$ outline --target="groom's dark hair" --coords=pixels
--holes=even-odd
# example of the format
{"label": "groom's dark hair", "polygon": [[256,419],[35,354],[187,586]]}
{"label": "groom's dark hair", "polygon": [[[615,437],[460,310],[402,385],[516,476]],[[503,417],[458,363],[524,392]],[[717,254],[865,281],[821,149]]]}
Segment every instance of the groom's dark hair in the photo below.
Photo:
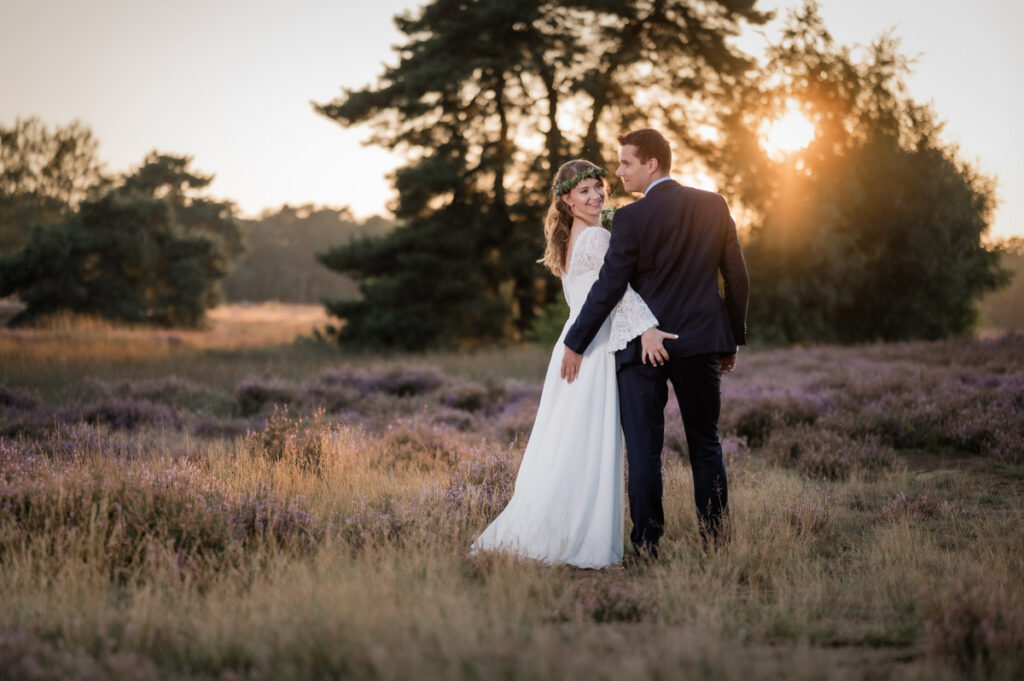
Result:
{"label": "groom's dark hair", "polygon": [[670,173],[672,157],[670,145],[663,135],[656,130],[647,128],[637,130],[618,136],[619,145],[632,145],[636,147],[641,161],[645,163],[652,157],[658,161],[658,169],[665,174]]}

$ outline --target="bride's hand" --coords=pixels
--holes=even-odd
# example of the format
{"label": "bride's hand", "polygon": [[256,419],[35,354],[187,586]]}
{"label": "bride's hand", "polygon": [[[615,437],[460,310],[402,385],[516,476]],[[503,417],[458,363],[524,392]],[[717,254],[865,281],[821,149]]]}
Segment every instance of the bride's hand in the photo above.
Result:
{"label": "bride's hand", "polygon": [[665,350],[663,343],[665,339],[676,339],[679,335],[664,332],[655,327],[649,327],[641,336],[642,353],[641,354],[642,362],[646,364],[649,358],[651,365],[662,365],[669,360],[669,356],[667,350]]}

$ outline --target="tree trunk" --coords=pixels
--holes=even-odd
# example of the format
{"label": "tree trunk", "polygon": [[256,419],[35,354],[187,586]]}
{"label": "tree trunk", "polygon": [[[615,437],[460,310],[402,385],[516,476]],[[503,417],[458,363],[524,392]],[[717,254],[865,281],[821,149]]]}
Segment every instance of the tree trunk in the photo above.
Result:
{"label": "tree trunk", "polygon": [[505,103],[506,75],[500,71],[496,76],[496,80],[494,90],[497,114],[499,119],[499,131],[495,164],[493,190],[494,205],[495,211],[502,215],[508,214],[504,183],[506,168],[509,162],[509,128]]}

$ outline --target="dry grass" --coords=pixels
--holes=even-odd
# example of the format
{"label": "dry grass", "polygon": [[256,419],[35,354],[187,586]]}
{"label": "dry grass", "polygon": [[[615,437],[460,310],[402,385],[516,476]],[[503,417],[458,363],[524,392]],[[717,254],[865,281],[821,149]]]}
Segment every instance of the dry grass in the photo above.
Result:
{"label": "dry grass", "polygon": [[73,385],[91,377],[109,382],[154,379],[175,376],[221,389],[229,389],[248,376],[276,377],[293,381],[342,362],[363,366],[387,362],[395,365],[430,364],[450,374],[467,376],[479,380],[511,376],[542,380],[548,350],[525,346],[506,348],[487,348],[465,353],[436,353],[413,357],[354,354],[342,355],[337,348],[311,341],[315,329],[322,329],[328,318],[321,306],[264,303],[257,305],[228,305],[211,311],[207,330],[190,331],[118,326],[104,320],[63,315],[49,318],[33,328],[17,329],[0,328],[0,384],[32,388],[48,399],[68,400]]}
{"label": "dry grass", "polygon": [[[688,466],[677,455],[684,445],[670,428],[666,462],[667,532],[660,564],[594,572],[537,565],[500,556],[469,559],[465,549],[508,497],[548,349],[504,348],[463,355],[404,357],[343,356],[317,345],[258,346],[199,336],[160,355],[159,332],[96,328],[92,355],[70,344],[91,330],[34,330],[40,351],[2,369],[0,464],[0,678],[375,678],[507,678],[896,679],[1015,678],[1024,672],[1024,472],[1019,455],[1024,417],[1024,357],[1019,339],[851,348],[814,348],[749,354],[727,384],[723,423],[731,485],[733,542],[710,556],[699,552]],[[17,343],[7,334],[0,341],[8,359]],[[117,362],[120,342],[135,347]]]}

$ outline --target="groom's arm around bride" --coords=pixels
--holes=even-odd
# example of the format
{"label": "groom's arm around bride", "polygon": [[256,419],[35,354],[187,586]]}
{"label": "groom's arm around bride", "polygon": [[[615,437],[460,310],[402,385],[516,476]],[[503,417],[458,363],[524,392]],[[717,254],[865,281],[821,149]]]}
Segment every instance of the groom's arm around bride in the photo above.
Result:
{"label": "groom's arm around bride", "polygon": [[[660,321],[660,329],[680,336],[664,343],[672,358],[708,353],[720,354],[723,374],[734,368],[736,348],[745,343],[745,324],[748,296],[748,277],[734,222],[722,195],[679,185],[661,170],[671,163],[659,163],[655,157],[640,159],[645,153],[634,144],[623,144],[617,173],[628,192],[645,192],[643,198],[615,211],[609,247],[600,274],[573,326],[566,335],[562,377],[570,381],[575,378],[582,355],[630,283]],[[641,361],[639,338],[619,353],[618,364]],[[719,271],[725,284],[724,301],[718,290]],[[638,131],[620,139],[649,132],[663,140],[655,131]]]}

